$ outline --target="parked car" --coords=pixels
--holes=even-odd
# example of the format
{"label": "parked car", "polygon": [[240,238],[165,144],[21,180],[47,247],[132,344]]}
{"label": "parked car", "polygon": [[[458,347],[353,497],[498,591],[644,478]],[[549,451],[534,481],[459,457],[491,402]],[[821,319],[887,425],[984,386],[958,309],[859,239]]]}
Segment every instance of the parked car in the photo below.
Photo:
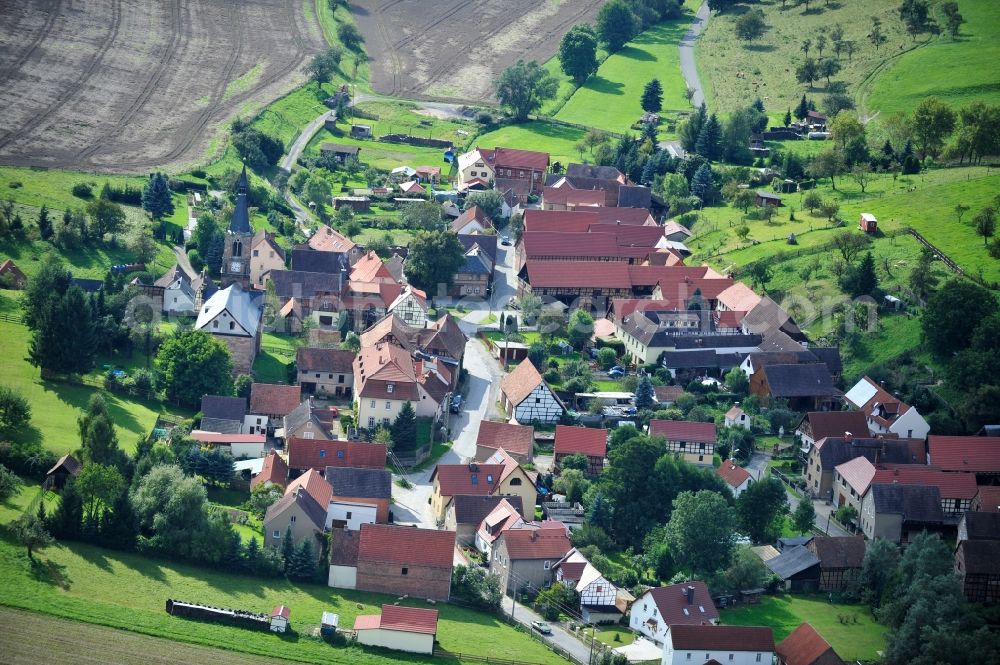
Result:
{"label": "parked car", "polygon": [[516,297],[511,297],[509,301],[508,302],[508,308],[515,310],[519,310],[519,305]]}
{"label": "parked car", "polygon": [[547,623],[543,621],[533,621],[531,625],[533,629],[544,635],[551,635],[552,631],[551,626]]}
{"label": "parked car", "polygon": [[625,375],[625,371],[621,368],[613,368],[608,371],[608,376],[612,378],[623,378]]}
{"label": "parked car", "polygon": [[452,399],[450,407],[451,412],[456,414],[461,412],[462,404],[462,396],[459,394],[455,394]]}
{"label": "parked car", "polygon": [[507,235],[502,235],[501,238],[501,245],[506,246],[511,246],[511,240],[509,236]]}

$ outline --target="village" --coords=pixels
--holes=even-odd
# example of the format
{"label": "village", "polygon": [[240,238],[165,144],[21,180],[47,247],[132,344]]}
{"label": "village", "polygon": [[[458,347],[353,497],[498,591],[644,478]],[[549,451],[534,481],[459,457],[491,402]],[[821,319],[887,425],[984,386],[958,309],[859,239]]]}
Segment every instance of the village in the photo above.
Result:
{"label": "village", "polygon": [[[506,665],[743,664],[800,665],[1000,663],[1000,414],[997,389],[999,305],[989,257],[1000,258],[990,158],[1000,147],[1000,125],[982,102],[954,112],[937,98],[904,123],[864,116],[830,78],[853,65],[854,42],[826,27],[799,49],[806,61],[788,74],[808,90],[786,110],[760,72],[735,76],[754,91],[721,114],[719,85],[702,91],[691,45],[709,21],[726,22],[749,52],[787,4],[729,15],[734,3],[612,1],[586,9],[598,25],[573,25],[552,60],[567,79],[519,59],[494,76],[496,107],[419,87],[423,70],[400,58],[385,31],[393,8],[316,3],[326,49],[303,66],[311,81],[251,117],[232,120],[220,161],[203,168],[58,182],[42,167],[1,166],[0,292],[0,561],[10,585],[0,592],[0,615],[30,631],[90,624],[152,640],[143,649],[183,662],[250,657],[266,662],[491,662]],[[665,27],[675,27],[685,99],[653,78],[630,90],[629,109],[572,106],[620,58]],[[960,241],[911,218],[922,204],[976,217]],[[29,633],[0,638],[0,650],[26,662]],[[391,93],[359,82],[358,69],[385,85],[385,51],[395,55]],[[595,63],[582,77],[568,65],[572,48],[593,48]],[[98,662],[147,662],[135,647],[93,655]],[[276,130],[268,118],[298,104],[306,121]],[[629,12],[632,29],[617,44],[609,26],[616,12]],[[898,19],[911,35],[936,34],[907,13]],[[952,124],[933,141],[926,127],[948,111]],[[518,100],[517,85],[533,87],[534,102]]]}

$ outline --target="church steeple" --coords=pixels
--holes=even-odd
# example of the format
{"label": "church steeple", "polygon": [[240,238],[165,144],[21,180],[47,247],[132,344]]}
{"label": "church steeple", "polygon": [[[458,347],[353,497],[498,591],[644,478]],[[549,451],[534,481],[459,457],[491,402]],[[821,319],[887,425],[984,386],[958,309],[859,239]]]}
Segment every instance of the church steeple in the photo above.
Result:
{"label": "church steeple", "polygon": [[238,190],[234,213],[228,229],[229,233],[252,235],[253,231],[250,225],[248,206],[248,178],[245,164],[244,163],[241,175],[238,181],[237,186]]}

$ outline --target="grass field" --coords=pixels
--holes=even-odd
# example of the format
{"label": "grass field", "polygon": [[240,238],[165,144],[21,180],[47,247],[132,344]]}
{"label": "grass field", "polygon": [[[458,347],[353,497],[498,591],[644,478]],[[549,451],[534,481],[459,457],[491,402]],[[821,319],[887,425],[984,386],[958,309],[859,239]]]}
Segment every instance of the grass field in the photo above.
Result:
{"label": "grass field", "polygon": [[[815,44],[821,31],[839,23],[844,29],[844,39],[855,42],[855,52],[850,58],[843,52],[840,59],[843,70],[832,80],[845,82],[849,92],[854,92],[861,82],[888,57],[914,45],[913,40],[905,34],[898,13],[899,2],[895,0],[873,0],[862,2],[810,3],[809,11],[800,3],[789,3],[783,11],[780,0],[767,0],[753,5],[764,11],[768,29],[763,37],[750,45],[737,39],[734,27],[740,10],[713,15],[696,44],[695,53],[699,74],[710,110],[725,114],[746,105],[758,96],[763,99],[773,122],[781,118],[787,108],[793,108],[803,93],[808,93],[820,107],[826,84],[825,80],[817,81],[813,90],[795,81],[795,69],[806,57],[800,48],[804,39],[809,38]],[[873,17],[881,18],[883,32],[890,40],[877,51],[867,38]],[[828,44],[822,54],[824,58],[835,56],[828,36]],[[810,57],[819,58],[814,45],[809,52]]]}
{"label": "grass field", "polygon": [[[785,595],[776,597],[765,595],[760,604],[720,610],[721,622],[728,625],[750,625],[769,626],[773,628],[775,642],[782,640],[803,622],[808,622],[827,640],[841,658],[848,662],[856,660],[875,660],[879,651],[885,648],[885,628],[875,623],[867,607],[862,605],[830,604],[824,596]],[[843,615],[850,623],[842,623],[837,619]]]}
{"label": "grass field", "polygon": [[[80,445],[76,420],[94,392],[102,392],[108,404],[121,447],[129,451],[133,450],[139,437],[149,435],[158,414],[166,409],[159,403],[135,401],[90,387],[41,380],[38,369],[30,365],[26,360],[30,331],[24,326],[0,320],[0,337],[3,341],[4,353],[0,354],[0,375],[4,384],[16,389],[30,401],[32,408],[31,426],[11,437],[16,440],[39,440],[45,448],[61,455],[76,449]],[[16,292],[0,291],[0,313],[17,314]]]}
{"label": "grass field", "polygon": [[678,44],[690,25],[690,16],[681,19],[661,23],[643,32],[618,52],[608,57],[593,76],[577,90],[556,115],[557,119],[621,133],[627,132],[643,113],[640,102],[644,86],[653,78],[658,78],[664,89],[663,111],[687,111],[691,108],[686,96],[686,86],[680,70]]}
{"label": "grass field", "polygon": [[[263,656],[317,663],[339,662],[379,665],[402,661],[432,662],[427,658],[352,646],[333,646],[311,635],[324,611],[338,612],[342,626],[352,627],[356,614],[377,613],[380,603],[393,603],[396,597],[332,589],[319,585],[296,585],[282,579],[259,579],[216,572],[203,568],[115,552],[81,544],[49,547],[40,556],[44,563],[32,568],[23,549],[0,541],[0,567],[5,584],[0,587],[0,604],[205,646],[218,647]],[[436,605],[441,614],[437,637],[443,650],[554,665],[564,661],[537,642],[491,616],[445,604]],[[290,606],[293,633],[282,636],[172,617],[163,611],[166,598],[178,598],[218,606],[243,608],[264,612],[279,604]],[[426,607],[425,602],[411,599],[403,603]]]}
{"label": "grass field", "polygon": [[550,163],[558,161],[564,165],[570,162],[580,162],[581,156],[575,145],[583,138],[585,131],[575,127],[560,125],[546,121],[537,120],[514,125],[507,125],[479,136],[475,144],[486,149],[498,146],[546,152],[550,153]]}
{"label": "grass field", "polygon": [[[959,9],[966,21],[962,26],[958,37],[954,39],[945,34],[937,38],[931,45],[902,55],[874,80],[866,101],[867,107],[887,115],[900,111],[908,112],[927,96],[937,96],[956,108],[978,100],[992,105],[1000,102],[1000,79],[997,75],[996,63],[1000,60],[1000,5],[993,0],[959,0]],[[944,25],[944,21],[939,17],[939,24]]]}

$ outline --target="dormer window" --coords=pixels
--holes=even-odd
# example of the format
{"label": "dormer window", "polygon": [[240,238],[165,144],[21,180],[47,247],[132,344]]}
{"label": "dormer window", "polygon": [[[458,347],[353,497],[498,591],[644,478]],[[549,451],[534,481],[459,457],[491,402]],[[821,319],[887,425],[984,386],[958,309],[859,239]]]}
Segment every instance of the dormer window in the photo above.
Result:
{"label": "dormer window", "polygon": [[494,483],[493,482],[493,478],[492,474],[488,474],[487,477],[487,482],[490,484]]}
{"label": "dormer window", "polygon": [[475,473],[470,476],[470,481],[473,486],[478,485],[478,477]]}
{"label": "dormer window", "polygon": [[394,391],[394,387],[395,387],[393,383],[388,383],[387,386],[387,393],[393,393]]}

